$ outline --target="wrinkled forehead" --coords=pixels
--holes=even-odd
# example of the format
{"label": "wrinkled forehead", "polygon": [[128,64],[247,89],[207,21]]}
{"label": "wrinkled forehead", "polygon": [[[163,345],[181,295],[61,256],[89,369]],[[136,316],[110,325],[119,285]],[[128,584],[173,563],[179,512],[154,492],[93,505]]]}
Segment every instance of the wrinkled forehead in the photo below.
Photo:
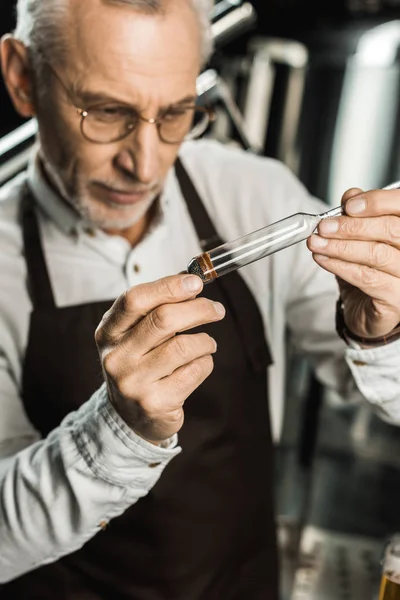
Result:
{"label": "wrinkled forehead", "polygon": [[161,13],[139,11],[131,6],[108,3],[103,0],[71,0],[67,28],[67,41],[68,51],[65,64],[68,71],[77,81],[113,87],[118,93],[129,95],[134,90],[157,86],[161,92],[167,95],[182,87],[182,93],[189,93],[191,85],[194,88],[201,61],[201,34],[197,16],[187,0],[170,0]]}

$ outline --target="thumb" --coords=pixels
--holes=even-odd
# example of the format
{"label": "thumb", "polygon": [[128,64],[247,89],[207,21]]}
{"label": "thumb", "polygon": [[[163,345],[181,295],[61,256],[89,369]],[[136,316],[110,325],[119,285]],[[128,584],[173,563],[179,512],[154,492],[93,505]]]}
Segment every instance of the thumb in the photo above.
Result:
{"label": "thumb", "polygon": [[341,200],[341,204],[343,204],[353,197],[356,196],[364,191],[363,189],[357,188],[353,187],[355,188],[349,188],[343,195]]}

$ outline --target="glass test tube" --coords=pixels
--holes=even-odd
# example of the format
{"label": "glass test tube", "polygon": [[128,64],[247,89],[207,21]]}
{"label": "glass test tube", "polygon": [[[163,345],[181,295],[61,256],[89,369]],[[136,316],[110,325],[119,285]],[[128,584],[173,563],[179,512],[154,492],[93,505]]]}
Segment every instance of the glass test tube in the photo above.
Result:
{"label": "glass test tube", "polygon": [[[321,220],[330,217],[340,216],[344,214],[343,207],[339,206],[318,215],[303,213],[297,213],[277,222],[228,243],[222,245],[195,257],[191,260],[187,268],[188,273],[198,275],[207,284],[215,279],[299,242],[306,240],[316,229]],[[399,181],[382,188],[386,190],[400,188]]]}
{"label": "glass test tube", "polygon": [[400,600],[400,534],[395,534],[391,539],[385,550],[382,569],[382,574],[380,590],[379,600]]}
{"label": "glass test tube", "polygon": [[204,283],[208,283],[221,276],[308,238],[314,231],[322,219],[342,215],[343,211],[341,206],[319,215],[315,215],[304,213],[298,213],[230,242],[202,254],[192,259],[187,268],[188,273],[200,276]]}

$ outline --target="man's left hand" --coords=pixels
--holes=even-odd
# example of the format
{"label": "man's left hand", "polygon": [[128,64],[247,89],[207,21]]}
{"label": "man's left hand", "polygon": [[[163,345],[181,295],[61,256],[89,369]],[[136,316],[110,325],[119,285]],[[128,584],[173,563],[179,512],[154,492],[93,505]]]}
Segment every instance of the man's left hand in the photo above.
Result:
{"label": "man's left hand", "polygon": [[308,240],[307,244],[316,263],[337,277],[343,302],[345,323],[350,332],[365,338],[372,338],[384,336],[391,332],[400,322],[400,190],[374,190],[365,192],[355,187],[346,191],[342,198],[346,216],[322,220],[318,229],[318,235],[314,234]]}

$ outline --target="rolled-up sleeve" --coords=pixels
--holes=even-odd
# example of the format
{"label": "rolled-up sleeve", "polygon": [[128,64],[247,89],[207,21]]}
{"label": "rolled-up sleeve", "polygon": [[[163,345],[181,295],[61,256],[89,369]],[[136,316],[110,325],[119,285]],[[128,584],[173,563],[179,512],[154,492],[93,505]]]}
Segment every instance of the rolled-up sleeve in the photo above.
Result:
{"label": "rolled-up sleeve", "polygon": [[7,582],[39,566],[53,561],[80,548],[107,523],[149,492],[161,475],[170,460],[180,452],[176,436],[170,440],[168,448],[163,448],[150,444],[135,434],[118,415],[108,400],[106,389],[104,385],[76,412],[70,414],[46,439],[37,441],[13,455],[0,458],[0,582]]}
{"label": "rolled-up sleeve", "polygon": [[346,349],[346,361],[351,371],[359,389],[381,418],[394,424],[400,424],[400,340],[374,348],[362,349],[354,342],[351,347]]}

